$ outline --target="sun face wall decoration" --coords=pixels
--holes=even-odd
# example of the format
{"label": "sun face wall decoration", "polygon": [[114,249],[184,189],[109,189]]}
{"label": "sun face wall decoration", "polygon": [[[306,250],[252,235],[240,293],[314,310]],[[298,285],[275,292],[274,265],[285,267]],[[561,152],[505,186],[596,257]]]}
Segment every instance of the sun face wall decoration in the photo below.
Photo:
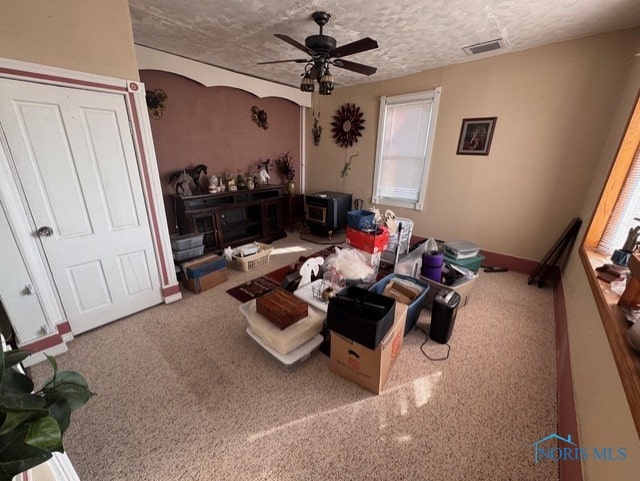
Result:
{"label": "sun face wall decoration", "polygon": [[333,117],[334,121],[331,123],[332,127],[333,137],[338,145],[345,148],[349,147],[358,142],[358,137],[362,136],[361,131],[364,130],[364,123],[363,114],[355,104],[346,103],[339,108]]}

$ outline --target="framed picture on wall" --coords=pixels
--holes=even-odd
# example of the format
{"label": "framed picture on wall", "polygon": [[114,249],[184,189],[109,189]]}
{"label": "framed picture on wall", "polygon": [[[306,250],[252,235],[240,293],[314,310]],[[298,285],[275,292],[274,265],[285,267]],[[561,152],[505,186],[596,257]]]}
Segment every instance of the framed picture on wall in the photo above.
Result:
{"label": "framed picture on wall", "polygon": [[488,155],[490,148],[497,117],[490,117],[486,118],[475,118],[463,119],[462,124],[461,131],[456,154],[469,155]]}

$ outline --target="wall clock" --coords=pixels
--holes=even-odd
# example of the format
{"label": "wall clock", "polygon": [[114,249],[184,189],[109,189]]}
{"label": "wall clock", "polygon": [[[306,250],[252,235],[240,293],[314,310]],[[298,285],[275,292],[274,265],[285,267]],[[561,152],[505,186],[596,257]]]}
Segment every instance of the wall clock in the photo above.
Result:
{"label": "wall clock", "polygon": [[346,103],[339,108],[333,117],[334,121],[331,123],[332,127],[333,137],[338,145],[346,148],[351,146],[358,141],[358,137],[362,136],[361,131],[364,130],[364,123],[363,114],[355,104]]}

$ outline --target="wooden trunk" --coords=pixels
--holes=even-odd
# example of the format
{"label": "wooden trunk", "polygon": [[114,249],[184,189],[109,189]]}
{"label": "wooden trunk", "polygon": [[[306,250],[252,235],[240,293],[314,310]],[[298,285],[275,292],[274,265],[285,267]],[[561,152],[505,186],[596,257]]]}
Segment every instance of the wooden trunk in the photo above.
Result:
{"label": "wooden trunk", "polygon": [[281,329],[284,329],[299,320],[308,316],[308,305],[288,291],[281,289],[268,293],[256,299],[256,311]]}

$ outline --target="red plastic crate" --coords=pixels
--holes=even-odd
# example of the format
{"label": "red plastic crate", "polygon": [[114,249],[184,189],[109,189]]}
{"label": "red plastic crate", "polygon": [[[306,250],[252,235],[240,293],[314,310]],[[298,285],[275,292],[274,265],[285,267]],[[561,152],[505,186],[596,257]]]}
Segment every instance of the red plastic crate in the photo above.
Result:
{"label": "red plastic crate", "polygon": [[389,240],[389,232],[387,227],[381,227],[382,233],[376,235],[347,227],[346,232],[346,243],[355,248],[371,253],[376,253],[381,252],[387,249]]}

